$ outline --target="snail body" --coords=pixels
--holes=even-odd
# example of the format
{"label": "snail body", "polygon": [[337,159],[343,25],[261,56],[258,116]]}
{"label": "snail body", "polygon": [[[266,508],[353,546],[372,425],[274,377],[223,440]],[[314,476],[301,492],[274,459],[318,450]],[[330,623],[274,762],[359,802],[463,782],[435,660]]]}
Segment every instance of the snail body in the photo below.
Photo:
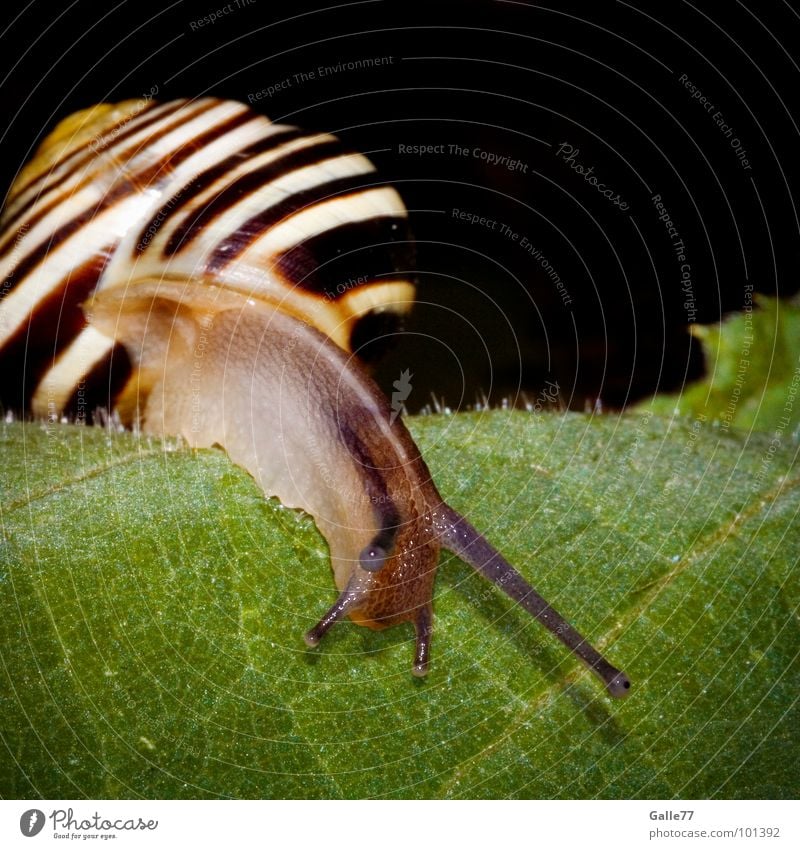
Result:
{"label": "snail body", "polygon": [[[334,137],[274,124],[240,104],[210,98],[164,104],[131,102],[80,112],[60,125],[12,186],[0,236],[0,265],[6,284],[0,307],[0,363],[11,376],[2,389],[2,404],[31,416],[74,414],[76,399],[106,407],[148,433],[180,435],[193,448],[220,446],[254,477],[265,493],[310,514],[328,543],[339,598],[305,637],[312,646],[343,616],[376,629],[411,621],[416,629],[415,675],[428,671],[434,579],[442,546],[454,552],[523,606],[577,654],[616,697],[627,694],[630,681],[585,641],[462,516],[444,503],[412,438],[352,351],[365,320],[402,316],[414,298],[405,207],[394,189],[380,183],[366,157],[346,152]],[[24,338],[26,363],[21,376],[12,370]]]}

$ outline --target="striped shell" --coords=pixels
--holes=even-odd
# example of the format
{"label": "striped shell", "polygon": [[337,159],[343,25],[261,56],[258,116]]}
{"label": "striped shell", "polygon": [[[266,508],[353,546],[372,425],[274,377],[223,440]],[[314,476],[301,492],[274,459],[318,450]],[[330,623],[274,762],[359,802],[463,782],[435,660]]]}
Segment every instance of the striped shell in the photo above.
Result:
{"label": "striped shell", "polygon": [[5,376],[0,393],[0,405],[36,416],[68,415],[82,419],[98,407],[116,407],[127,421],[149,386],[142,375],[135,375],[125,348],[87,324],[81,307],[95,291],[128,286],[142,279],[187,280],[225,287],[270,304],[316,327],[347,350],[360,318],[371,312],[398,316],[407,310],[415,293],[408,274],[411,261],[406,209],[394,189],[379,182],[367,157],[348,152],[335,137],[270,122],[243,104],[211,98],[167,102],[135,101],[93,107],[66,118],[47,138],[12,186],[0,225],[0,365]]}

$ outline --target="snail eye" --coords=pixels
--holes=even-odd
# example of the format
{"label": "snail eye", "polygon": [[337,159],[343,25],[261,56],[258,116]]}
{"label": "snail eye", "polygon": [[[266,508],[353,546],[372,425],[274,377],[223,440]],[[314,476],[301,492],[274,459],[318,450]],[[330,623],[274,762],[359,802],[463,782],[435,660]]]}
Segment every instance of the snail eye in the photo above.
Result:
{"label": "snail eye", "polygon": [[364,548],[361,553],[359,559],[361,567],[366,570],[372,572],[377,572],[384,566],[389,553],[380,546],[372,544]]}

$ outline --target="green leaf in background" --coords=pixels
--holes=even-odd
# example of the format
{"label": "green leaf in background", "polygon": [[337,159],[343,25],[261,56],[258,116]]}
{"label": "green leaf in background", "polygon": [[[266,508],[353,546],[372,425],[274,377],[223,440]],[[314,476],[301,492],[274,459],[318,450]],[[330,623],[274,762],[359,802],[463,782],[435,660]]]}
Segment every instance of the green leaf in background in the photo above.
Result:
{"label": "green leaf in background", "polygon": [[800,299],[787,300],[755,294],[755,306],[750,305],[742,312],[729,316],[717,325],[691,325],[692,334],[701,341],[706,363],[706,377],[687,386],[681,393],[658,395],[639,404],[638,408],[666,415],[676,412],[719,421],[724,427],[735,426],[749,430],[770,431],[780,438],[796,435],[800,421]]}
{"label": "green leaf in background", "polygon": [[301,635],[336,596],[324,543],[308,517],[263,499],[253,481],[216,450],[197,453],[95,428],[2,424],[0,575],[0,792],[4,797],[87,798],[134,797],[421,797],[788,798],[800,787],[798,574],[800,493],[795,444],[684,420],[666,421],[647,411],[619,418],[498,412],[412,419],[410,424],[443,494],[492,539],[553,604],[633,678],[630,698],[612,702],[593,678],[540,626],[454,557],[443,557],[437,582],[432,672],[423,682],[411,677],[412,627],[375,632],[347,622],[337,626],[317,650],[305,649]]}

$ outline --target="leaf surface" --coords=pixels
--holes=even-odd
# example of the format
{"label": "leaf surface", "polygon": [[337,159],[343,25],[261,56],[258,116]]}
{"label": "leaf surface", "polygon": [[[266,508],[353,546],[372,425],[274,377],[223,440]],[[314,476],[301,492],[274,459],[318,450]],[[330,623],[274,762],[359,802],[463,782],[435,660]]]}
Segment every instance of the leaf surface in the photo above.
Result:
{"label": "leaf surface", "polygon": [[301,637],[336,596],[324,542],[309,517],[264,499],[252,480],[218,451],[199,452],[90,427],[0,424],[3,466],[0,476],[0,795],[15,798],[378,797],[785,798],[797,795],[798,757],[800,499],[796,444],[683,419],[669,421],[646,411],[621,417],[498,412],[412,418],[409,424],[444,496],[492,540],[537,588],[634,681],[630,698],[617,702],[544,629],[453,556],[442,556],[436,589],[432,673],[422,682],[410,676],[414,636],[409,625],[376,632],[349,623],[338,624],[317,650],[306,649]]}

